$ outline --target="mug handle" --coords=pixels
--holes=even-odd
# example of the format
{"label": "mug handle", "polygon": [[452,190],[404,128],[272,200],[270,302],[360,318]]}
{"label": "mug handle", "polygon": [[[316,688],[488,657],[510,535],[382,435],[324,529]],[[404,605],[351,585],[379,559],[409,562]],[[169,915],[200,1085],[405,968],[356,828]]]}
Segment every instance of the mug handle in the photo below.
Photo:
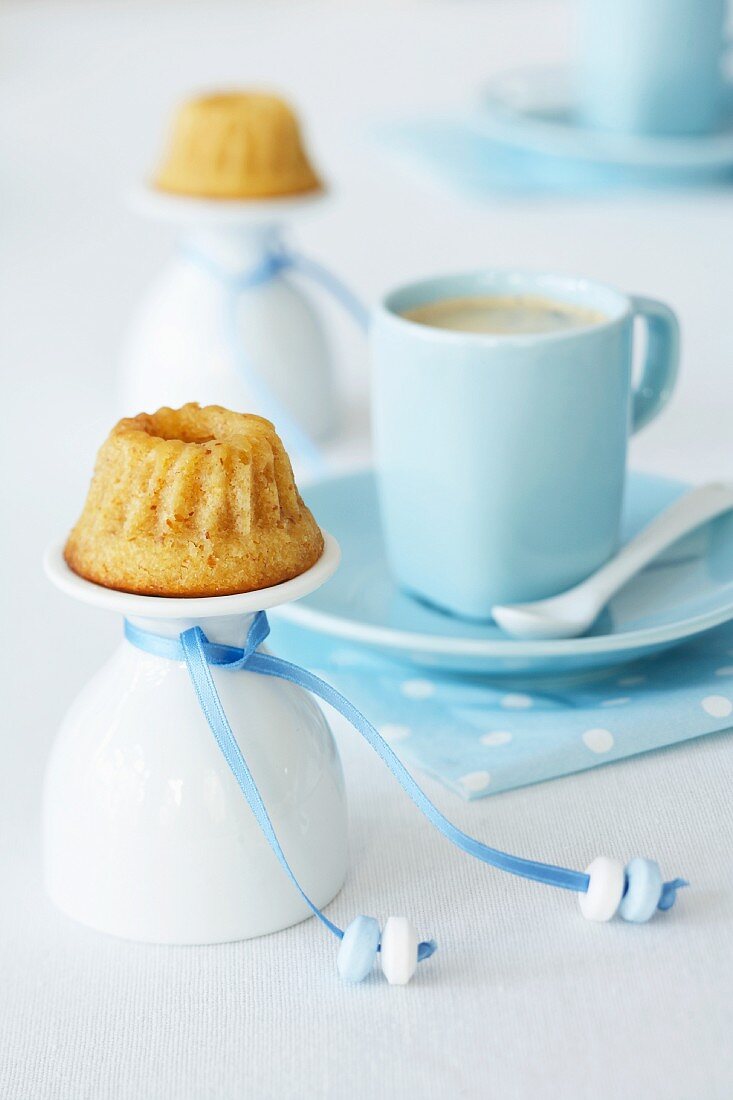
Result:
{"label": "mug handle", "polygon": [[678,372],[679,358],[679,325],[674,312],[661,302],[646,297],[632,296],[631,301],[632,314],[644,321],[647,331],[647,350],[641,378],[632,395],[631,433],[635,433],[656,417],[666,404],[674,388]]}

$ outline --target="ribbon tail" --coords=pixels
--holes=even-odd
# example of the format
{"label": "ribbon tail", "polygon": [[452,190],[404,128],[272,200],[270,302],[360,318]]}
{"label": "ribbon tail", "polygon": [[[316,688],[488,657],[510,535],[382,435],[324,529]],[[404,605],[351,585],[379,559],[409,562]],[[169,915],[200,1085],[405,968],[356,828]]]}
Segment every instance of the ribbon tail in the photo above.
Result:
{"label": "ribbon tail", "polygon": [[690,885],[686,880],[681,878],[677,878],[664,884],[658,906],[659,911],[667,911],[675,905],[677,891]]}
{"label": "ribbon tail", "polygon": [[365,332],[369,330],[370,318],[369,310],[341,279],[320,263],[298,252],[288,249],[284,251],[284,256],[287,266],[298,272],[318,285],[329,294],[346,310],[360,329]]}
{"label": "ribbon tail", "polygon": [[[585,873],[515,856],[490,847],[463,832],[446,818],[428,798],[391,748],[365,716],[332,686],[301,667],[271,655],[255,652],[249,660],[248,667],[265,674],[280,677],[305,688],[335,708],[364,738],[380,757],[421,812],[448,840],[465,853],[500,870],[541,883],[582,893],[587,891],[590,877]],[[677,890],[688,884],[682,878],[664,884],[658,908],[663,911],[671,908],[675,901]]]}
{"label": "ribbon tail", "polygon": [[222,706],[206,657],[200,628],[192,628],[181,634],[180,639],[188,671],[203,714],[226,761],[249,805],[265,837],[285,872],[305,903],[329,930],[339,938],[343,938],[343,931],[327,918],[301,887],[283,851],[255,781],[232,731]]}
{"label": "ribbon tail", "polygon": [[305,688],[331,705],[357,730],[377,753],[424,816],[452,843],[467,854],[499,869],[521,877],[577,892],[586,892],[589,880],[587,874],[514,856],[488,846],[463,832],[446,818],[428,798],[391,748],[374,727],[346,698],[324,681],[306,670],[274,656],[257,652],[253,654],[248,663],[250,670],[282,678]]}
{"label": "ribbon tail", "polygon": [[[191,681],[204,717],[265,838],[289,879],[312,912],[330,932],[340,939],[344,936],[343,930],[326,916],[302,888],[283,851],[257,785],[227,719],[210,670],[205,646],[211,646],[198,626],[180,634],[180,644]],[[250,629],[245,649],[240,660],[227,662],[230,670],[240,669],[250,664],[254,657],[253,648],[262,643],[270,631],[265,612],[258,612]],[[418,962],[430,958],[437,948],[434,940],[420,942],[418,946]],[[230,647],[216,647],[223,650]]]}
{"label": "ribbon tail", "polygon": [[321,474],[326,466],[321,450],[310,436],[287,410],[274,393],[271,387],[265,383],[244,352],[239,336],[237,312],[238,306],[238,294],[231,289],[228,294],[225,322],[225,336],[240,374],[251,393],[259,412],[274,424],[285,442],[287,451],[302,460],[315,476]]}

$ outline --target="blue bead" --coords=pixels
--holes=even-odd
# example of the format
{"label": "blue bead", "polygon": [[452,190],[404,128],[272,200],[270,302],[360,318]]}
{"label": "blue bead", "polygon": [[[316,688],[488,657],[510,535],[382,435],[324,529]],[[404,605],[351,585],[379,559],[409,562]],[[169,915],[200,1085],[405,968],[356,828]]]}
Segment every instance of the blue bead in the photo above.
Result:
{"label": "blue bead", "polygon": [[337,963],[339,972],[342,979],[349,982],[360,982],[372,971],[380,942],[380,926],[374,918],[361,915],[351,921],[345,930],[338,953]]}
{"label": "blue bead", "polygon": [[648,921],[656,911],[662,892],[662,878],[659,866],[656,862],[641,858],[635,858],[626,865],[627,888],[618,910],[620,916],[627,921],[639,923]]}

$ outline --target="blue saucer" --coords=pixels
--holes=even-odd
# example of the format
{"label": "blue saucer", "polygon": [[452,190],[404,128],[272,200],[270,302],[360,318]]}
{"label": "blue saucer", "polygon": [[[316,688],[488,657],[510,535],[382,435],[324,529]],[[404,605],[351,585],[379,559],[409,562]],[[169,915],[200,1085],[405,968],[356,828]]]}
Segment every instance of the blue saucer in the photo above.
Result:
{"label": "blue saucer", "polygon": [[[380,653],[416,665],[449,671],[507,675],[553,676],[620,664],[678,644],[690,637],[733,618],[733,514],[726,515],[680,541],[616,595],[590,634],[578,639],[528,642],[510,639],[496,625],[465,622],[423,604],[399,591],[390,574],[383,544],[374,476],[370,471],[329,479],[310,486],[303,493],[321,526],[336,536],[344,556],[338,573],[326,584],[300,601],[279,607],[273,614],[320,633],[376,649]],[[625,541],[688,488],[684,484],[649,475],[631,473],[628,478],[622,536]]]}
{"label": "blue saucer", "polygon": [[486,89],[480,109],[473,117],[474,127],[486,137],[534,154],[634,173],[658,174],[669,180],[730,172],[733,167],[733,93],[729,90],[727,115],[720,129],[708,135],[684,136],[662,136],[630,135],[592,130],[579,123],[574,97],[572,73],[570,69],[538,66],[505,73],[496,77]]}

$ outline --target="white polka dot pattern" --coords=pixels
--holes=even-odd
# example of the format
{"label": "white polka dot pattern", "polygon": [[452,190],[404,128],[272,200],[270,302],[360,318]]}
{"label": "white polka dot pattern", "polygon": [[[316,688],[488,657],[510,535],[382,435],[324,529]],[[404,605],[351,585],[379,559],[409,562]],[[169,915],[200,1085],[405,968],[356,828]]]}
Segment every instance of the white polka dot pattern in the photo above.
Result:
{"label": "white polka dot pattern", "polygon": [[492,731],[481,736],[480,739],[481,744],[490,747],[497,747],[509,743],[512,739],[512,734],[505,731]]}
{"label": "white polka dot pattern", "polygon": [[723,718],[727,717],[733,713],[733,702],[725,696],[721,695],[711,695],[704,698],[701,705],[704,711],[709,715],[716,718]]}
{"label": "white polka dot pattern", "polygon": [[469,773],[460,777],[459,782],[468,792],[478,792],[486,790],[490,786],[491,777],[489,771],[478,771]]}
{"label": "white polka dot pattern", "polygon": [[528,709],[532,707],[533,703],[532,698],[525,694],[511,693],[503,696],[500,701],[500,705],[506,709]]}
{"label": "white polka dot pattern", "polygon": [[403,682],[401,686],[401,691],[404,696],[408,698],[417,700],[431,698],[435,693],[436,687],[431,681],[423,679],[411,679]]}
{"label": "white polka dot pattern", "polygon": [[519,679],[522,670],[511,668],[512,680],[452,675],[424,666],[425,655],[416,654],[414,665],[398,664],[375,649],[363,652],[360,665],[355,659],[360,651],[337,641],[327,642],[310,633],[299,651],[280,650],[276,627],[273,651],[308,668],[315,668],[373,722],[412,772],[429,774],[466,801],[573,773],[733,727],[733,622],[650,661],[576,678],[560,674],[556,680]]}
{"label": "white polka dot pattern", "polygon": [[585,731],[582,736],[583,743],[593,752],[598,754],[602,754],[610,751],[614,744],[614,739],[613,735],[609,730],[602,728],[593,728]]}

